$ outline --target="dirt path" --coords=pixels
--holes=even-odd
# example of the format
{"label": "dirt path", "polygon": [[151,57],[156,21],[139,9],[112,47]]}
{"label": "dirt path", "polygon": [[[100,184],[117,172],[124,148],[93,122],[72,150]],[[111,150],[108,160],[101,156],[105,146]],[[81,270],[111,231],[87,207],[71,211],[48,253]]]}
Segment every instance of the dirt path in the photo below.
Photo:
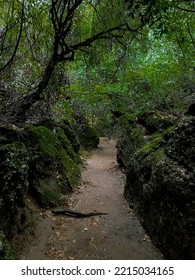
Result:
{"label": "dirt path", "polygon": [[159,251],[154,247],[149,238],[144,231],[138,220],[129,208],[123,196],[124,180],[124,176],[118,169],[116,162],[116,150],[114,141],[102,138],[99,146],[93,153],[90,159],[87,160],[86,167],[82,173],[82,184],[78,190],[71,197],[69,203],[70,208],[85,212],[91,212],[95,210],[108,213],[106,216],[98,216],[79,219],[65,216],[54,216],[47,210],[45,218],[40,225],[40,235],[38,239],[28,252],[24,253],[22,259],[100,259],[130,259],[162,259],[163,257]]}

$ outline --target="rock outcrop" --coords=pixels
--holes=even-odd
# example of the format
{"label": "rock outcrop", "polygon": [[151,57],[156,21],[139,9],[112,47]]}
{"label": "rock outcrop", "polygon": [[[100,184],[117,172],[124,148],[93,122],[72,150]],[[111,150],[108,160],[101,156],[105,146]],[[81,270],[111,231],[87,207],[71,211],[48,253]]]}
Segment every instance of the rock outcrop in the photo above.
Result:
{"label": "rock outcrop", "polygon": [[0,126],[0,176],[1,174],[0,186],[0,259],[11,259],[15,258],[14,251],[11,245],[13,238],[24,229],[28,228],[32,225],[33,215],[28,207],[28,196],[33,197],[40,207],[46,208],[59,205],[65,205],[67,194],[74,190],[79,183],[80,179],[80,170],[79,168],[80,158],[78,153],[80,145],[76,135],[67,121],[59,125],[46,122],[45,125],[38,124],[34,125],[28,125],[21,129],[14,126]]}
{"label": "rock outcrop", "polygon": [[195,145],[195,122],[194,117],[184,117],[179,120],[172,116],[162,116],[158,113],[153,112],[136,117],[132,116],[122,116],[119,122],[124,129],[120,132],[118,144],[118,162],[126,171],[127,176],[125,190],[125,196],[129,202],[130,206],[134,208],[146,230],[158,247],[160,248],[167,258],[174,259],[195,259],[195,153],[194,149]]}

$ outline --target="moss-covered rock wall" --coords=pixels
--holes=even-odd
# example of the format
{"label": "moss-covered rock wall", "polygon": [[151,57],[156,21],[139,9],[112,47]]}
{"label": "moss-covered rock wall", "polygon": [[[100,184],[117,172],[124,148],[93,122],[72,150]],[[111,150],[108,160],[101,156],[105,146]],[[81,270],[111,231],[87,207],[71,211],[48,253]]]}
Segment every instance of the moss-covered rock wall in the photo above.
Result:
{"label": "moss-covered rock wall", "polygon": [[23,140],[28,148],[30,156],[29,166],[30,166],[29,176],[30,190],[31,194],[35,196],[41,206],[47,207],[48,206],[53,206],[63,203],[63,195],[73,190],[76,185],[78,185],[80,177],[80,171],[78,165],[78,154],[76,155],[71,144],[62,128],[55,127],[53,131],[43,126],[34,126],[30,125],[30,126],[25,127],[23,136],[24,140]]}
{"label": "moss-covered rock wall", "polygon": [[[126,125],[128,121],[127,130],[123,128],[123,132],[118,141],[118,155],[119,163],[125,167],[127,176],[125,191],[125,196],[129,202],[130,206],[134,208],[139,216],[142,223],[153,240],[160,248],[167,258],[174,259],[195,259],[195,172],[195,153],[194,149],[195,145],[195,121],[193,117],[185,117],[180,120],[170,119],[165,121],[165,117],[159,118],[158,112],[158,122],[156,118],[156,125],[151,124],[151,114],[149,114],[150,121],[144,116],[145,119],[140,122],[140,118],[135,118],[134,121],[125,120]],[[143,132],[138,134],[138,130]]]}
{"label": "moss-covered rock wall", "polygon": [[0,174],[1,178],[0,183],[0,231],[1,235],[0,244],[0,259],[13,258],[11,242],[15,235],[32,223],[32,215],[28,215],[28,202],[27,198],[29,195],[33,197],[41,207],[50,207],[65,204],[66,199],[65,195],[74,190],[79,183],[80,179],[80,170],[79,168],[80,158],[78,153],[80,144],[71,126],[67,121],[59,125],[53,124],[44,126],[39,124],[35,125],[28,125],[21,129],[14,126],[6,127],[0,127]]}

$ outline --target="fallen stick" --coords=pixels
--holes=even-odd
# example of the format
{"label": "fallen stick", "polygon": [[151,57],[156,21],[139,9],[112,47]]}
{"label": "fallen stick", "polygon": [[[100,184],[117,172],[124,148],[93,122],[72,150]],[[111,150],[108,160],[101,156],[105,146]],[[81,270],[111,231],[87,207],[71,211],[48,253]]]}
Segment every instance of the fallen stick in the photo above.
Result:
{"label": "fallen stick", "polygon": [[82,218],[94,216],[107,215],[107,213],[99,212],[96,211],[92,212],[85,213],[73,210],[72,210],[65,208],[61,208],[59,209],[55,209],[51,210],[52,213],[56,215],[58,215],[62,214],[74,217],[77,217]]}

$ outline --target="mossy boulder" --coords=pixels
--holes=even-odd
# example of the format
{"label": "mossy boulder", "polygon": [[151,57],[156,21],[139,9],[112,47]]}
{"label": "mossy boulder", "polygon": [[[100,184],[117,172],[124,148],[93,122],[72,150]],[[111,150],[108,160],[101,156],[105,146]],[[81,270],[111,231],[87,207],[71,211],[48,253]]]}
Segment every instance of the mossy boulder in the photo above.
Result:
{"label": "mossy boulder", "polygon": [[129,155],[130,159],[127,171],[127,177],[125,189],[125,195],[130,204],[137,212],[145,228],[151,237],[167,257],[171,259],[195,259],[195,221],[194,217],[195,211],[195,155],[194,151],[195,141],[195,119],[187,118],[175,125],[164,131],[154,133],[151,137],[146,140],[144,144],[135,150],[134,153]]}
{"label": "mossy boulder", "polygon": [[99,136],[95,128],[89,124],[89,122],[85,117],[83,114],[79,113],[74,115],[75,122],[74,124],[74,128],[78,137],[79,141],[81,145],[84,149],[93,149],[97,147],[99,143]]}
{"label": "mossy boulder", "polygon": [[76,154],[78,153],[80,148],[80,144],[78,138],[70,121],[66,119],[62,120],[61,121],[60,123],[56,123],[54,120],[50,119],[46,119],[42,120],[33,124],[33,126],[40,127],[40,126],[45,127],[52,131],[55,131],[57,127],[59,129],[60,127],[63,131],[63,132],[71,145],[73,149]]}
{"label": "mossy boulder", "polygon": [[156,144],[161,142],[165,137],[169,138],[169,133],[174,129],[175,125],[175,120],[173,116],[169,117],[160,113],[156,111],[146,111],[137,115],[131,113],[127,113],[120,117],[117,124],[117,160],[120,166],[127,170],[129,161],[131,160],[131,155],[137,152],[146,151],[150,152],[151,148],[156,146]]}
{"label": "mossy boulder", "polygon": [[24,137],[24,141],[25,141],[31,156],[30,167],[30,174],[29,178],[30,182],[30,193],[35,196],[41,206],[52,206],[61,204],[62,200],[63,194],[67,192],[72,191],[79,182],[80,178],[80,171],[78,165],[77,158],[71,145],[62,129],[56,127],[53,131],[43,126],[34,126],[30,125],[25,128]]}
{"label": "mossy boulder", "polygon": [[43,207],[54,207],[54,206],[63,204],[63,196],[62,192],[60,188],[60,183],[54,176],[50,176],[47,178],[34,178],[33,183],[33,189],[31,190],[31,194],[35,197],[39,205]]}
{"label": "mossy boulder", "polygon": [[83,126],[81,131],[79,132],[78,137],[81,144],[85,149],[92,149],[97,148],[97,147],[99,143],[99,137],[95,128],[89,125],[84,125],[86,126]]}

